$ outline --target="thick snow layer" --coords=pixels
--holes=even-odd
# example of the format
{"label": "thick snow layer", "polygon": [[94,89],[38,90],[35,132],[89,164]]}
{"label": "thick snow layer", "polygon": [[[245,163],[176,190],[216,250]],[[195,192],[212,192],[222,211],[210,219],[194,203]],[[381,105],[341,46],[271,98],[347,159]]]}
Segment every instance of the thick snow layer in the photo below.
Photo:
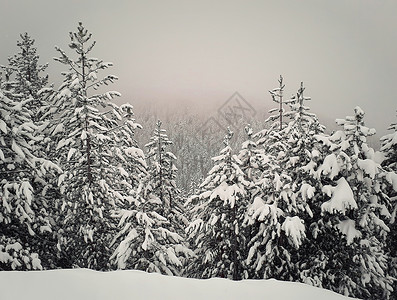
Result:
{"label": "thick snow layer", "polygon": [[1,299],[8,300],[36,299],[47,300],[81,300],[92,299],[99,300],[120,299],[149,300],[154,299],[171,300],[186,299],[193,300],[204,299],[208,300],[233,299],[303,299],[307,300],[350,299],[330,291],[299,283],[284,282],[273,280],[246,280],[237,282],[229,280],[216,278],[204,280],[180,278],[151,273],[151,274],[139,271],[118,271],[105,273],[84,269],[75,269],[73,270],[35,271],[27,272],[0,272],[0,281]]}
{"label": "thick snow layer", "polygon": [[332,153],[325,158],[323,163],[319,168],[317,172],[318,172],[318,176],[319,178],[322,174],[327,175],[332,179],[339,174],[340,170],[340,167],[336,155]]}
{"label": "thick snow layer", "polygon": [[368,175],[370,176],[370,178],[374,179],[377,172],[378,164],[374,161],[370,159],[366,159],[364,160],[358,159],[357,163],[360,168]]}
{"label": "thick snow layer", "polygon": [[295,217],[287,217],[284,222],[282,226],[282,230],[284,230],[287,236],[291,239],[293,243],[297,248],[301,245],[302,241],[305,237],[305,227],[302,220],[297,216],[293,216]]}
{"label": "thick snow layer", "polygon": [[350,244],[351,244],[356,237],[360,238],[362,235],[360,231],[356,229],[354,220],[348,219],[343,221],[341,221],[338,225],[337,223],[337,227],[346,237],[348,246]]}
{"label": "thick snow layer", "polygon": [[337,182],[337,186],[335,187],[328,185],[324,186],[322,192],[333,198],[328,201],[322,204],[321,207],[322,212],[327,212],[331,213],[338,212],[345,214],[347,209],[357,209],[357,204],[354,198],[353,193],[347,181],[342,176]]}

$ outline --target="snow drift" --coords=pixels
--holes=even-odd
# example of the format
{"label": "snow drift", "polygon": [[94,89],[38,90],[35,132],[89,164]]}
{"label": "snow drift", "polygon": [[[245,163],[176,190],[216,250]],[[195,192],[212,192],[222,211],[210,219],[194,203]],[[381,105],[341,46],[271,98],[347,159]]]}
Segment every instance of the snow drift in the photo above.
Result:
{"label": "snow drift", "polygon": [[215,299],[275,299],[279,300],[286,299],[319,299],[323,300],[332,299],[348,299],[348,298],[330,291],[317,288],[300,283],[284,282],[273,280],[252,280],[234,281],[217,278],[204,280],[181,278],[139,271],[126,271],[100,272],[84,269],[68,270],[37,271],[23,272],[0,272],[0,298],[4,300],[17,300],[21,299],[60,300],[116,299],[143,299],[147,300],[154,299],[170,300],[185,299],[204,299],[208,300]]}

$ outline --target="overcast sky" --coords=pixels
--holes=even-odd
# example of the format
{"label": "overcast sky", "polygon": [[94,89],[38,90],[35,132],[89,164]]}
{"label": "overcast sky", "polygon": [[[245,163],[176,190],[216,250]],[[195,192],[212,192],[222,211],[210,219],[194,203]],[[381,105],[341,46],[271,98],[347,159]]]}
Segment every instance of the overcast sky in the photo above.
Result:
{"label": "overcast sky", "polygon": [[306,96],[312,96],[311,109],[322,118],[341,118],[352,114],[354,106],[360,105],[366,113],[366,123],[384,134],[388,125],[396,120],[397,94],[397,1],[367,0],[321,1],[317,0],[303,1],[206,1],[140,1],[24,0],[0,0],[0,64],[6,64],[8,56],[17,52],[16,42],[20,33],[27,31],[35,40],[42,62],[50,62],[48,72],[53,82],[59,81],[59,68],[52,58],[57,55],[54,49],[55,44],[68,51],[68,32],[76,29],[79,20],[92,32],[97,44],[92,55],[116,64],[111,73],[120,77],[119,83],[111,88],[121,92],[124,101],[139,105],[149,101],[164,109],[176,102],[214,106],[220,105],[236,91],[256,107],[260,103],[272,103],[268,91],[277,86],[277,79],[281,73],[285,79],[287,96],[295,93],[302,80],[306,84]]}

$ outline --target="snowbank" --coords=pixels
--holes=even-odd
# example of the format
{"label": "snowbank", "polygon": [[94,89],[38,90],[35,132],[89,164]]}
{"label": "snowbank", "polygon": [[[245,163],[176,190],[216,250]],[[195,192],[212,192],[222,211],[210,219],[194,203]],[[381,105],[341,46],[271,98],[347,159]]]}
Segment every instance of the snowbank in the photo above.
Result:
{"label": "snowbank", "polygon": [[230,300],[235,299],[303,299],[308,300],[313,299],[348,299],[348,298],[329,291],[298,283],[284,282],[273,280],[246,280],[238,282],[216,278],[205,280],[189,279],[165,276],[158,274],[151,274],[139,271],[118,271],[105,273],[84,269],[68,270],[37,271],[25,272],[0,272],[0,299],[5,300],[35,299],[46,300],[71,300],[92,300],[143,299],[147,300],[154,299],[169,300],[186,299],[192,300],[196,299],[215,300],[226,299]]}

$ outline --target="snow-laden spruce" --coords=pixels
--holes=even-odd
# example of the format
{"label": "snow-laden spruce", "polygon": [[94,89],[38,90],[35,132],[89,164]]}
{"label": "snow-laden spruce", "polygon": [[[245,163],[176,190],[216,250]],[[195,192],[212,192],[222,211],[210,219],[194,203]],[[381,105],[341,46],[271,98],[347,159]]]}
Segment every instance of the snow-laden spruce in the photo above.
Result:
{"label": "snow-laden spruce", "polygon": [[116,236],[112,244],[118,244],[110,259],[115,263],[118,269],[133,269],[160,273],[170,275],[181,275],[186,260],[194,255],[192,251],[188,249],[182,236],[175,232],[175,226],[169,220],[158,213],[162,209],[157,196],[151,194],[147,194],[147,200],[140,199],[140,201],[130,209],[123,209],[115,213],[114,217],[120,218],[119,227],[123,228]]}
{"label": "snow-laden spruce", "polygon": [[[386,180],[391,184],[388,189],[388,193],[391,202],[392,216],[389,223],[390,233],[388,234],[387,243],[388,252],[390,257],[390,275],[397,278],[397,224],[396,220],[397,210],[397,123],[394,123],[389,126],[389,133],[384,136],[380,138],[381,144],[381,148],[380,150],[384,158],[382,162],[382,166],[384,167]],[[393,291],[393,296],[397,298],[397,289],[396,287],[394,293]]]}
{"label": "snow-laden spruce", "polygon": [[380,151],[384,154],[385,158],[385,159],[381,165],[386,166],[392,170],[396,172],[397,172],[397,122],[392,124],[388,128],[391,132],[380,138],[382,144],[381,147]]}
{"label": "snow-laden spruce", "polygon": [[34,156],[33,151],[37,143],[42,142],[43,136],[39,134],[38,128],[33,122],[29,111],[26,106],[30,99],[15,101],[9,99],[0,91],[0,183],[0,231],[1,235],[0,246],[0,269],[42,269],[41,263],[36,252],[41,252],[40,241],[36,236],[52,231],[51,221],[46,210],[47,204],[43,203],[46,190],[35,190],[43,181],[44,175],[61,170],[48,160]]}
{"label": "snow-laden spruce", "polygon": [[233,155],[229,142],[233,134],[230,130],[224,140],[225,146],[220,152],[219,156],[212,158],[215,164],[204,181],[200,186],[198,194],[191,196],[188,200],[187,205],[191,210],[193,218],[190,224],[186,229],[190,243],[195,250],[197,257],[187,270],[189,276],[201,278],[219,277],[230,278],[236,280],[248,277],[244,261],[246,248],[246,240],[243,225],[244,217],[247,206],[247,190],[250,185],[240,167],[241,163],[237,156]]}
{"label": "snow-laden spruce", "polygon": [[242,143],[242,148],[238,154],[238,158],[241,162],[241,170],[246,174],[247,180],[252,181],[256,181],[260,173],[259,169],[261,165],[266,158],[262,150],[258,149],[256,141],[254,141],[253,136],[253,129],[249,123],[244,129],[246,134],[247,140]]}
{"label": "snow-laden spruce", "polygon": [[[314,132],[323,132],[323,127],[319,123],[315,115],[309,112],[303,101],[311,99],[303,96],[304,88],[302,84],[297,95],[285,102],[291,108],[286,114],[280,106],[280,114],[267,119],[269,130],[264,130],[255,135],[259,138],[257,142],[259,152],[256,156],[261,172],[259,177],[254,179],[255,187],[252,197],[252,203],[248,211],[247,224],[251,227],[250,248],[247,261],[253,268],[253,276],[261,278],[269,278],[274,277],[286,280],[299,280],[299,273],[296,269],[296,253],[298,249],[306,239],[306,226],[304,220],[310,219],[313,215],[313,200],[316,190],[316,181],[313,177],[313,172],[306,167],[313,157],[319,155],[313,136]],[[280,79],[280,86],[277,90],[278,103],[282,103],[282,80]],[[271,96],[275,99],[275,92],[271,90]]]}
{"label": "snow-laden spruce", "polygon": [[[135,138],[136,130],[142,128],[142,126],[135,122],[133,110],[133,106],[129,104],[122,104],[119,111],[122,118],[121,124],[117,127],[111,130],[113,133],[111,137],[115,139],[111,142],[112,154],[112,163],[114,166],[118,175],[118,181],[114,182],[115,192],[118,198],[126,201],[118,203],[120,207],[127,208],[136,200],[136,192],[139,188],[144,178],[148,176],[147,165],[144,152],[140,148]],[[124,191],[125,195],[116,192],[118,191]]]}
{"label": "snow-laden spruce", "polygon": [[253,200],[252,204],[248,207],[246,225],[251,228],[251,236],[248,244],[249,250],[246,260],[248,265],[252,268],[254,278],[281,278],[285,280],[292,280],[290,270],[293,269],[290,252],[299,247],[305,237],[305,228],[303,222],[297,215],[299,211],[298,207],[294,205],[289,197],[291,194],[291,177],[287,175],[277,163],[274,157],[267,155],[267,163],[261,177],[255,184],[258,190],[252,194]]}
{"label": "snow-laden spruce", "polygon": [[[284,152],[281,154],[276,152],[275,164],[289,179],[284,198],[286,202],[284,210],[290,214],[295,214],[295,228],[296,236],[301,238],[295,240],[295,249],[289,250],[289,256],[286,256],[290,265],[287,272],[281,277],[285,280],[290,280],[303,281],[307,283],[317,285],[321,283],[312,280],[306,276],[306,270],[305,262],[310,259],[310,248],[315,237],[311,231],[312,225],[320,213],[320,209],[321,201],[318,196],[322,188],[318,181],[315,170],[324,156],[322,147],[318,142],[316,138],[316,134],[323,135],[325,128],[319,121],[316,115],[310,111],[306,103],[312,99],[304,95],[305,88],[302,82],[297,92],[288,102],[290,109],[288,115],[289,121],[281,133]],[[296,220],[300,220],[299,224]]]}
{"label": "snow-laden spruce", "polygon": [[10,99],[17,101],[21,101],[31,99],[25,105],[35,122],[39,121],[43,113],[41,110],[45,103],[40,95],[40,91],[48,84],[48,75],[41,76],[41,73],[45,71],[48,65],[49,64],[40,65],[36,47],[34,47],[35,40],[30,37],[28,33],[20,34],[21,40],[17,42],[20,52],[8,58],[8,66],[0,66],[0,67],[5,73],[4,88],[5,86],[4,94]]}
{"label": "snow-laden spruce", "polygon": [[183,228],[187,224],[187,220],[183,216],[183,204],[181,203],[180,192],[176,185],[176,179],[177,169],[175,164],[176,158],[174,154],[168,150],[172,142],[166,134],[166,130],[161,128],[162,124],[158,119],[152,136],[149,143],[145,145],[148,150],[146,157],[149,165],[150,183],[150,188],[158,196],[162,206],[161,213],[165,216],[174,220],[175,224],[179,224]]}
{"label": "snow-laden spruce", "polygon": [[257,133],[253,137],[258,140],[256,141],[258,148],[262,148],[266,155],[272,155],[276,157],[279,155],[284,155],[285,151],[286,144],[284,140],[285,134],[284,130],[286,126],[286,120],[289,117],[290,113],[289,111],[285,111],[284,105],[289,103],[289,100],[284,100],[283,93],[285,86],[283,82],[283,78],[284,77],[280,76],[279,83],[279,87],[269,91],[272,97],[273,102],[279,104],[279,107],[274,108],[269,111],[270,116],[265,120],[266,128]]}
{"label": "snow-laden spruce", "polygon": [[[391,281],[387,274],[388,265],[384,247],[384,243],[389,230],[385,222],[390,218],[389,208],[389,200],[385,188],[390,184],[383,169],[375,160],[374,150],[366,144],[366,138],[374,134],[375,130],[365,126],[363,121],[364,113],[361,108],[355,107],[354,115],[336,121],[344,128],[327,137],[318,135],[319,141],[328,149],[329,153],[317,170],[317,176],[323,185],[321,191],[324,201],[320,208],[322,217],[312,224],[312,230],[317,242],[311,246],[312,256],[307,259],[307,278],[321,286],[346,295],[363,298],[385,299],[389,297],[392,290]],[[320,248],[316,251],[312,248],[316,245]]]}
{"label": "snow-laden spruce", "polygon": [[[39,64],[39,57],[33,39],[26,33],[20,35],[21,40],[16,43],[20,52],[8,58],[8,66],[0,66],[5,71],[5,77],[3,82],[4,92],[7,97],[12,100],[18,102],[24,102],[24,106],[32,121],[37,128],[36,132],[43,136],[47,124],[44,117],[49,106],[48,99],[51,94],[52,88],[46,87],[48,80],[48,75],[40,74],[46,70],[47,64],[43,65]],[[55,207],[56,199],[58,198],[56,188],[54,188],[54,183],[60,174],[54,174],[48,173],[42,176],[40,180],[35,180],[32,184],[36,201],[42,205],[35,206],[36,210],[41,214],[43,218],[49,219],[53,230],[55,229],[55,217],[57,210]],[[34,238],[34,243],[41,258],[44,268],[52,268],[57,265],[56,244],[56,235],[48,229],[45,233],[37,234]],[[48,139],[45,134],[43,139],[39,142],[32,143],[31,151],[34,156],[39,157],[48,157],[45,149]]]}
{"label": "snow-laden spruce", "polygon": [[278,81],[279,83],[279,87],[269,91],[269,92],[272,97],[272,101],[278,104],[280,106],[270,110],[269,113],[272,114],[278,112],[278,114],[270,115],[265,121],[265,123],[271,123],[271,127],[275,129],[276,129],[277,127],[278,131],[282,131],[286,124],[287,123],[285,119],[289,116],[289,112],[284,110],[284,104],[288,104],[289,102],[288,100],[284,100],[284,90],[285,86],[283,77],[280,74],[280,77]]}
{"label": "snow-laden spruce", "polygon": [[71,32],[69,48],[74,52],[74,59],[60,48],[56,47],[60,57],[54,59],[67,67],[67,71],[63,72],[64,79],[62,84],[52,96],[52,106],[48,113],[52,116],[48,132],[52,142],[48,145],[48,153],[53,159],[58,161],[64,172],[57,182],[62,196],[62,201],[58,207],[62,225],[58,232],[58,249],[64,258],[65,268],[74,265],[99,269],[108,269],[110,251],[108,245],[111,240],[116,224],[110,215],[112,210],[126,199],[128,191],[121,190],[120,179],[119,160],[115,159],[118,145],[118,129],[123,121],[121,108],[112,102],[114,97],[120,96],[119,92],[111,91],[99,93],[94,92],[118,79],[113,75],[108,75],[102,78],[98,76],[100,72],[109,68],[113,64],[89,56],[95,45],[91,40],[92,35],[79,23],[77,32]]}
{"label": "snow-laden spruce", "polygon": [[168,139],[165,130],[161,128],[161,122],[157,121],[152,140],[147,144],[149,167],[142,161],[139,165],[141,176],[137,185],[133,185],[132,196],[128,197],[129,205],[124,205],[125,208],[115,212],[113,216],[120,220],[118,226],[121,230],[115,237],[111,244],[117,246],[111,257],[111,261],[120,269],[134,269],[161,273],[169,275],[181,275],[186,263],[194,254],[186,245],[183,229],[187,221],[183,214],[182,207],[179,197],[179,191],[176,186],[175,179],[177,169],[173,161],[177,158],[166,149],[172,142]]}

